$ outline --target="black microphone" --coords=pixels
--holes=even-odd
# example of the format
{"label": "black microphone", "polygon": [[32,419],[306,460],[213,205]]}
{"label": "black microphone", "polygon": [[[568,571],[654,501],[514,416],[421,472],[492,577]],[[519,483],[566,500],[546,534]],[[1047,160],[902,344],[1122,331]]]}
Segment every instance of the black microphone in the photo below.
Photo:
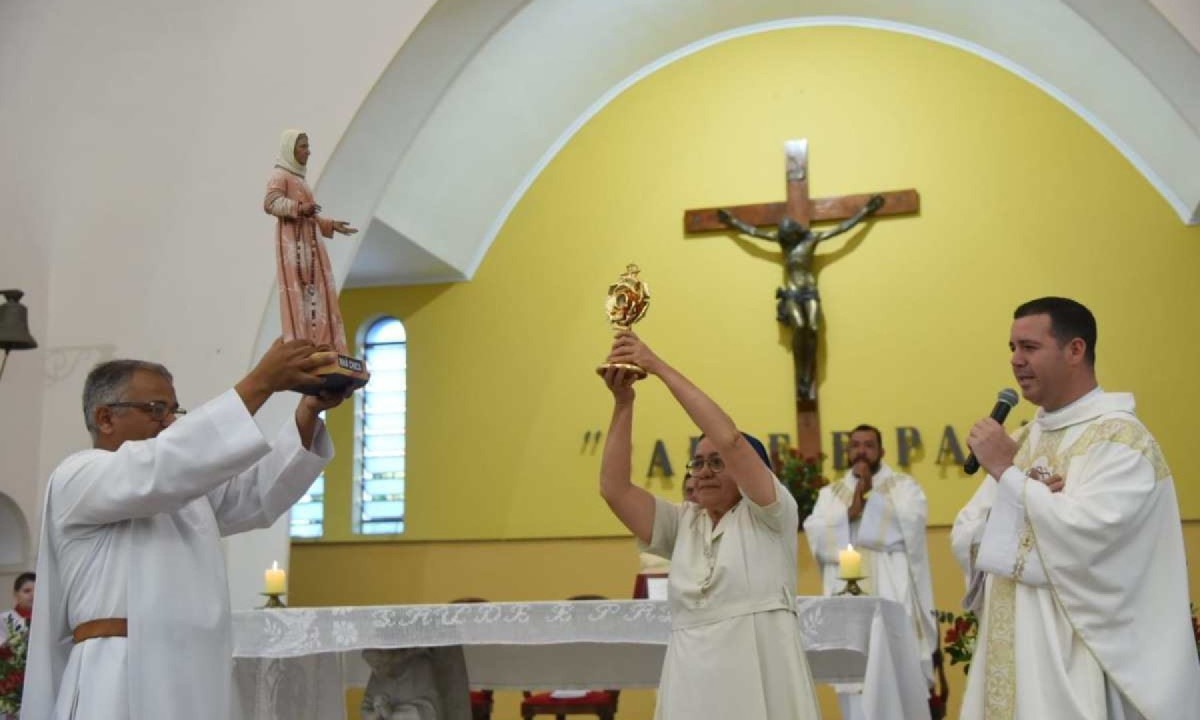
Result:
{"label": "black microphone", "polygon": [[[1000,391],[997,396],[997,402],[990,414],[991,418],[1002,424],[1011,410],[1019,401],[1019,396],[1013,389],[1007,388]],[[980,463],[972,451],[963,466],[964,471],[969,475],[974,475],[980,468]]]}

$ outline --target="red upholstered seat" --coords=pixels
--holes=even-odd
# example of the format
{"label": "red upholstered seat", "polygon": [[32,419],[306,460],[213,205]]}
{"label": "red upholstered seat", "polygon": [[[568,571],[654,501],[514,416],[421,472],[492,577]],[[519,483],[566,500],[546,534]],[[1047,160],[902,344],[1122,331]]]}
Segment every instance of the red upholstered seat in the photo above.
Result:
{"label": "red upholstered seat", "polygon": [[635,599],[648,599],[649,579],[664,579],[668,578],[668,574],[664,573],[647,573],[643,572],[638,574],[635,579],[635,583],[632,597]]}
{"label": "red upholstered seat", "polygon": [[590,691],[579,697],[554,698],[549,691],[535,694],[527,692],[521,704],[521,715],[524,720],[530,720],[538,715],[553,715],[558,720],[563,720],[568,715],[593,715],[603,720],[614,720],[619,696],[619,690]]}
{"label": "red upholstered seat", "polygon": [[544,705],[548,704],[577,705],[604,704],[615,704],[614,696],[616,692],[600,690],[598,691],[590,691],[580,697],[554,698],[550,692],[528,694],[523,704],[531,704]]}
{"label": "red upholstered seat", "polygon": [[490,720],[494,703],[492,690],[477,690],[470,692],[470,700],[472,716],[472,720]]}

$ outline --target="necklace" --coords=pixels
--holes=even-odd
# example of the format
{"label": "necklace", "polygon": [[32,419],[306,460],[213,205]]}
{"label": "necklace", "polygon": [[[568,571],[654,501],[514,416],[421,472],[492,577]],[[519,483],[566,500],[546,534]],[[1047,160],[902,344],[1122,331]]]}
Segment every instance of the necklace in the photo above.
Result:
{"label": "necklace", "polygon": [[304,231],[306,227],[301,224],[299,231],[295,248],[297,271],[302,286],[312,295],[315,291],[315,253],[309,242],[307,235]]}
{"label": "necklace", "polygon": [[[315,220],[301,217],[297,227],[297,236],[295,246],[295,257],[298,277],[303,295],[302,302],[307,305],[307,317],[309,328],[309,339],[315,338],[318,324],[317,319],[318,301],[316,283],[316,274],[317,254],[315,245],[318,241],[316,235]],[[308,231],[312,232],[311,239]]]}

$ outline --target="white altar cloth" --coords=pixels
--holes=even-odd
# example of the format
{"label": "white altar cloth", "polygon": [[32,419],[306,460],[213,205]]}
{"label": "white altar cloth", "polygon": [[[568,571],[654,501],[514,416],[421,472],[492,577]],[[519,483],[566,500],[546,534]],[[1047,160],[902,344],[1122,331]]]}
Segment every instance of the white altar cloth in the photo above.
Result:
{"label": "white altar cloth", "polygon": [[[234,614],[235,690],[246,720],[344,720],[346,687],[365,687],[369,671],[360,654],[363,649],[463,646],[470,686],[491,689],[608,688],[657,687],[670,628],[669,606],[664,601],[616,600],[311,608],[242,611]],[[923,720],[928,717],[927,692],[916,658],[916,638],[902,606],[892,601],[865,597],[802,597],[797,600],[797,617],[812,673],[817,683],[864,682],[864,714],[880,720]]]}

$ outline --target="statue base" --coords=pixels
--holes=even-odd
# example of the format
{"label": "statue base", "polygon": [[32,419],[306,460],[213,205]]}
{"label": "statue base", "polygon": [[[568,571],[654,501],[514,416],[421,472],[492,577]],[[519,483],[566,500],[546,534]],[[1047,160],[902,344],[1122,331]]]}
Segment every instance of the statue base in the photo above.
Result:
{"label": "statue base", "polygon": [[633,372],[639,380],[647,377],[647,373],[644,369],[637,365],[629,363],[606,363],[597,367],[596,371],[599,375],[603,376],[607,369],[612,368],[622,369]]}
{"label": "statue base", "polygon": [[313,371],[314,374],[321,378],[321,383],[293,388],[297,393],[316,396],[324,392],[342,394],[364,387],[369,380],[370,376],[363,361],[352,357],[338,354],[334,361]]}

